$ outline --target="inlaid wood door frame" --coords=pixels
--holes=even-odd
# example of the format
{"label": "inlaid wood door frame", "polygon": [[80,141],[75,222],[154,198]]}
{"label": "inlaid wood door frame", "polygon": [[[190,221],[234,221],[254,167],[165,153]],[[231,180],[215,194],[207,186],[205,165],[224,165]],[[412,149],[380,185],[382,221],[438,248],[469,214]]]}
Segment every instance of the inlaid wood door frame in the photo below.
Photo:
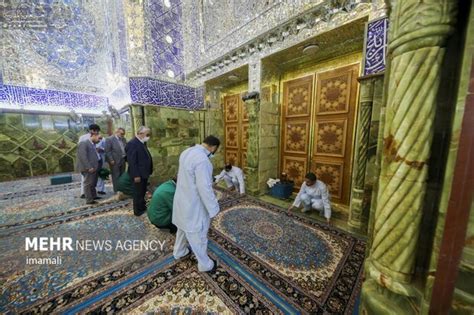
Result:
{"label": "inlaid wood door frame", "polygon": [[355,134],[356,116],[358,105],[358,98],[359,88],[357,78],[360,72],[360,62],[331,70],[318,72],[315,76],[315,91],[313,121],[313,132],[310,165],[310,170],[316,173],[319,178],[328,185],[332,200],[343,205],[349,204],[351,186],[353,154]]}
{"label": "inlaid wood door frame", "polygon": [[232,94],[224,97],[223,102],[224,126],[224,149],[225,163],[231,162],[230,163],[241,168],[245,171],[246,160],[247,156],[248,126],[249,125],[247,112],[241,94]]}
{"label": "inlaid wood door frame", "polygon": [[284,172],[288,174],[288,178],[295,181],[295,189],[301,186],[305,173],[309,166],[310,140],[313,94],[313,87],[314,75],[310,75],[304,77],[283,82],[283,99],[281,104],[281,110],[280,155],[280,173]]}
{"label": "inlaid wood door frame", "polygon": [[[357,112],[359,88],[357,78],[360,72],[360,61],[331,70],[325,70],[309,75],[283,82],[283,98],[281,103],[280,162],[279,172],[287,172],[290,179],[298,173],[295,183],[296,188],[300,187],[304,174],[298,174],[313,171],[327,184],[330,191],[332,200],[338,203],[347,205],[350,197],[352,163],[354,146],[356,116]],[[329,89],[321,90],[321,81],[339,76],[346,71],[349,77],[346,82],[350,82],[349,92],[344,107],[328,112],[324,112],[322,105],[332,106],[321,102],[323,93],[335,93]],[[309,107],[299,112],[289,112],[288,106],[289,88],[303,84],[304,82],[311,85],[311,90]],[[286,146],[286,139],[288,132],[288,125],[296,125],[305,123],[309,126],[306,133],[306,150],[292,150]],[[337,140],[332,144],[323,142],[323,137],[332,137]],[[330,175],[334,179],[340,180],[332,182],[326,179]],[[285,164],[290,165],[294,174],[290,174],[288,168]]]}

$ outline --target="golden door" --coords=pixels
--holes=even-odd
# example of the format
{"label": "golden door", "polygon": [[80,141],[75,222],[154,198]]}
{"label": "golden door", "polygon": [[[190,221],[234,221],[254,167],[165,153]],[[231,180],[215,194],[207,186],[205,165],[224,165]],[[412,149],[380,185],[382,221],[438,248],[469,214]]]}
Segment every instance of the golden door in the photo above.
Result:
{"label": "golden door", "polygon": [[301,184],[305,174],[311,169],[328,187],[331,194],[331,200],[344,205],[349,203],[351,179],[351,166],[354,126],[354,122],[357,100],[359,64],[355,64],[324,72],[316,73],[314,106],[311,98],[313,85],[313,76],[296,79],[284,83],[282,145],[281,170],[287,173],[289,178],[293,179],[298,188]]}
{"label": "golden door", "polygon": [[345,205],[349,204],[351,181],[351,166],[355,115],[357,100],[359,64],[356,64],[317,74],[316,79],[315,117],[314,136],[310,169],[316,174],[318,178],[328,185],[332,200]]}
{"label": "golden door", "polygon": [[297,79],[283,83],[283,108],[282,115],[281,158],[281,172],[288,173],[288,178],[294,180],[297,187],[301,185],[308,167],[310,125],[312,96],[313,75]]}
{"label": "golden door", "polygon": [[230,163],[243,169],[246,167],[247,155],[248,127],[249,126],[248,117],[245,106],[243,102],[240,94],[236,94],[224,97],[224,102],[225,142],[225,163]]}

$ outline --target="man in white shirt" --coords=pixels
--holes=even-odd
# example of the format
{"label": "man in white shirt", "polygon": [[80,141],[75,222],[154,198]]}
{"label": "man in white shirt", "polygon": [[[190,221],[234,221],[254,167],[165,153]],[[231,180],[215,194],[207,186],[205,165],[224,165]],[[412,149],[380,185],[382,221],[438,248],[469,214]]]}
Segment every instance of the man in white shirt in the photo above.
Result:
{"label": "man in white shirt", "polygon": [[219,183],[223,178],[227,185],[227,186],[231,191],[235,190],[239,191],[241,195],[245,194],[245,187],[243,171],[239,168],[230,164],[225,165],[224,169],[219,175],[215,176],[215,184]]}
{"label": "man in white shirt", "polygon": [[210,225],[211,219],[217,215],[220,210],[219,205],[212,186],[212,177],[213,167],[210,161],[220,145],[220,140],[213,136],[209,136],[204,139],[202,144],[191,147],[182,152],[179,159],[178,178],[173,205],[172,223],[178,228],[175,241],[173,254],[176,260],[189,255],[190,251],[186,245],[189,244],[198,261],[198,270],[202,272],[213,272],[217,266],[216,262],[208,256],[207,252],[208,236],[207,236]]}
{"label": "man in white shirt", "polygon": [[[99,126],[96,124],[90,124],[88,128],[88,133],[85,134],[79,137],[78,144],[84,141],[86,141],[90,140],[91,136],[92,135],[101,133],[100,132],[100,126]],[[81,198],[85,198],[84,187],[84,182],[85,178],[84,175],[81,174]],[[96,199],[100,199],[100,197],[96,197]]]}
{"label": "man in white shirt", "polygon": [[331,208],[329,199],[329,195],[327,187],[322,181],[318,180],[315,174],[310,172],[311,173],[306,174],[304,181],[296,198],[293,204],[289,207],[288,211],[291,211],[295,207],[299,207],[302,203],[304,208],[303,208],[302,212],[307,212],[314,208],[322,213],[326,219],[328,224],[330,223],[331,212]]}

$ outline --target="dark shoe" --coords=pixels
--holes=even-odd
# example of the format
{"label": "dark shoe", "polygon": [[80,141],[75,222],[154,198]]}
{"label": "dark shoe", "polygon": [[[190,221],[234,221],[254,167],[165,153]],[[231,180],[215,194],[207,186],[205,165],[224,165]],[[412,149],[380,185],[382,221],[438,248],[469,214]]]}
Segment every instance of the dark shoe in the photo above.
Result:
{"label": "dark shoe", "polygon": [[217,270],[218,264],[217,265],[217,260],[215,260],[211,258],[210,258],[214,263],[214,265],[212,269],[208,271],[205,272],[208,273],[213,273]]}
{"label": "dark shoe", "polygon": [[87,206],[88,205],[98,204],[98,202],[94,201],[90,201],[92,202],[86,202]]}
{"label": "dark shoe", "polygon": [[98,194],[103,195],[107,194],[106,193],[106,192],[99,191]]}
{"label": "dark shoe", "polygon": [[134,215],[136,216],[140,216],[144,214],[145,212],[146,211],[137,212],[139,211],[134,211]]}
{"label": "dark shoe", "polygon": [[82,199],[85,199],[85,194],[83,194],[79,197]]}
{"label": "dark shoe", "polygon": [[92,199],[96,200],[103,199],[100,197],[95,197]]}

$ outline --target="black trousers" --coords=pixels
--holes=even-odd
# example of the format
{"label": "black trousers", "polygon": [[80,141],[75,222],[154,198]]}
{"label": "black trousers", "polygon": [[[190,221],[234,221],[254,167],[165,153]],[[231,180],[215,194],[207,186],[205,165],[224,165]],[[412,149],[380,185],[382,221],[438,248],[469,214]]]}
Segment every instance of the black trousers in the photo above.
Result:
{"label": "black trousers", "polygon": [[132,177],[132,179],[134,186],[133,206],[134,210],[134,214],[138,216],[146,212],[145,196],[147,189],[148,182],[148,178],[141,178],[141,179],[140,183],[135,183]]}
{"label": "black trousers", "polygon": [[169,229],[171,234],[175,234],[177,232],[177,228],[174,224],[170,223],[169,225],[162,225],[164,226],[155,225],[157,228],[162,229]]}
{"label": "black trousers", "polygon": [[96,189],[98,178],[97,171],[96,171],[92,173],[86,172],[81,172],[84,177],[84,193],[86,200],[87,203],[93,202],[95,197],[97,197],[97,193]]}

